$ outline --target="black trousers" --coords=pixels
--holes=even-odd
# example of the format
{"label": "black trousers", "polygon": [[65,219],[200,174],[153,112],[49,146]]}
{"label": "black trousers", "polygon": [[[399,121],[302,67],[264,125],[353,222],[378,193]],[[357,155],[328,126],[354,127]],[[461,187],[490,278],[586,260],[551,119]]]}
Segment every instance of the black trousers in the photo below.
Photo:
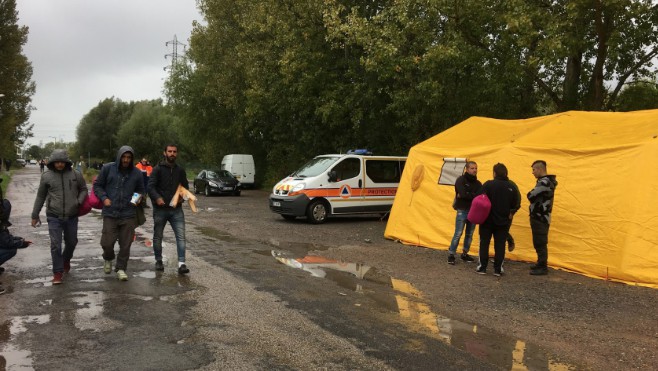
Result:
{"label": "black trousers", "polygon": [[103,260],[114,260],[115,256],[114,247],[115,241],[119,241],[119,252],[117,256],[117,260],[115,266],[115,270],[126,270],[128,261],[130,256],[130,249],[133,241],[135,229],[137,225],[136,217],[125,219],[119,219],[107,217],[103,217],[103,223],[101,241],[101,246],[103,249]]}
{"label": "black trousers", "polygon": [[480,241],[479,258],[481,267],[486,269],[488,264],[489,250],[490,242],[493,235],[494,241],[494,271],[500,272],[505,256],[505,244],[509,235],[510,224],[501,226],[486,223],[479,226]]}
{"label": "black trousers", "polygon": [[540,221],[531,218],[530,222],[533,238],[533,245],[536,251],[537,255],[537,266],[543,267],[547,267],[548,250],[547,252],[548,235],[550,224],[544,223]]}

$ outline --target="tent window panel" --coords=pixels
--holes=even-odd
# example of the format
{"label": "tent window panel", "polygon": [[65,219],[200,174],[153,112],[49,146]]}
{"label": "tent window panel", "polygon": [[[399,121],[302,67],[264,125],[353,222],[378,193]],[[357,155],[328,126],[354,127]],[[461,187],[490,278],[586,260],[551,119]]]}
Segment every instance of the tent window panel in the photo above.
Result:
{"label": "tent window panel", "polygon": [[444,161],[438,181],[438,185],[449,185],[454,186],[457,178],[463,174],[467,160],[466,158],[444,158],[443,161]]}

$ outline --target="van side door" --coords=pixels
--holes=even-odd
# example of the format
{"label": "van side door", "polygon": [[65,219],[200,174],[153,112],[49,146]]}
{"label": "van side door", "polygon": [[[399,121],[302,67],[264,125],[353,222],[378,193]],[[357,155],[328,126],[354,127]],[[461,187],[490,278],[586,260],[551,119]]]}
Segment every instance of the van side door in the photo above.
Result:
{"label": "van side door", "polygon": [[365,186],[363,191],[364,203],[369,212],[386,212],[390,211],[401,177],[406,161],[405,159],[387,158],[367,158],[365,161]]}
{"label": "van side door", "polygon": [[355,157],[347,157],[336,163],[329,171],[332,179],[329,184],[330,190],[327,199],[330,203],[334,214],[341,214],[354,212],[358,212],[362,196],[363,181],[362,176],[362,162],[361,158]]}

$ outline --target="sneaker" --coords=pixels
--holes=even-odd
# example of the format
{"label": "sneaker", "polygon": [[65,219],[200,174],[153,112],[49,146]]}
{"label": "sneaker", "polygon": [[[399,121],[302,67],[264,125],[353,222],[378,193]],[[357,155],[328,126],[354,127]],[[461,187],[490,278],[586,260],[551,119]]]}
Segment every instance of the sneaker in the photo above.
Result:
{"label": "sneaker", "polygon": [[0,267],[0,274],[4,272],[5,270],[5,268],[4,267]]}
{"label": "sneaker", "polygon": [[71,267],[70,260],[64,260],[64,273],[68,273],[70,271]]}
{"label": "sneaker", "polygon": [[112,261],[110,260],[105,260],[104,262],[103,269],[105,274],[110,274],[112,270]]}
{"label": "sneaker", "polygon": [[61,272],[56,272],[53,277],[52,281],[51,281],[53,285],[61,284],[62,283],[63,273]]}
{"label": "sneaker", "polygon": [[0,295],[4,294],[5,290],[1,285],[0,288]]}
{"label": "sneaker", "polygon": [[120,281],[127,281],[128,279],[128,277],[124,270],[118,270],[117,273],[117,279]]}
{"label": "sneaker", "polygon": [[461,260],[463,260],[465,262],[474,262],[475,259],[466,253],[462,253],[461,256]]}
{"label": "sneaker", "polygon": [[448,264],[453,265],[455,265],[455,260],[456,260],[454,255],[450,254],[448,258]]}
{"label": "sneaker", "polygon": [[548,269],[545,267],[537,267],[536,269],[532,269],[530,272],[530,275],[547,275],[548,273]]}
{"label": "sneaker", "polygon": [[508,243],[508,250],[509,252],[513,252],[515,248],[515,243]]}
{"label": "sneaker", "polygon": [[164,266],[162,260],[156,260],[155,266],[155,270],[158,271],[164,271]]}
{"label": "sneaker", "polygon": [[493,274],[494,276],[499,277],[503,275],[503,271],[502,269],[500,270],[495,270]]}
{"label": "sneaker", "polygon": [[178,268],[178,273],[181,274],[185,274],[190,272],[190,270],[185,266],[187,265],[183,264]]}
{"label": "sneaker", "polygon": [[476,268],[476,273],[484,275],[486,274],[486,268],[481,265],[478,265],[477,270]]}

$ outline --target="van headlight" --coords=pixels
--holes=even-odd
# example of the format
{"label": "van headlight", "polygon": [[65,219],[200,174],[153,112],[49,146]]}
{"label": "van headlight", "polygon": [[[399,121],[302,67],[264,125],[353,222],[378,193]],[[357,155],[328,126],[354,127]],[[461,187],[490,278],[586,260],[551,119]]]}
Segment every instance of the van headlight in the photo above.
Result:
{"label": "van headlight", "polygon": [[305,187],[305,183],[300,183],[296,185],[291,189],[291,193],[294,192],[298,192],[304,189]]}
{"label": "van headlight", "polygon": [[208,182],[211,187],[218,188],[219,186],[216,182],[212,181],[210,181]]}

